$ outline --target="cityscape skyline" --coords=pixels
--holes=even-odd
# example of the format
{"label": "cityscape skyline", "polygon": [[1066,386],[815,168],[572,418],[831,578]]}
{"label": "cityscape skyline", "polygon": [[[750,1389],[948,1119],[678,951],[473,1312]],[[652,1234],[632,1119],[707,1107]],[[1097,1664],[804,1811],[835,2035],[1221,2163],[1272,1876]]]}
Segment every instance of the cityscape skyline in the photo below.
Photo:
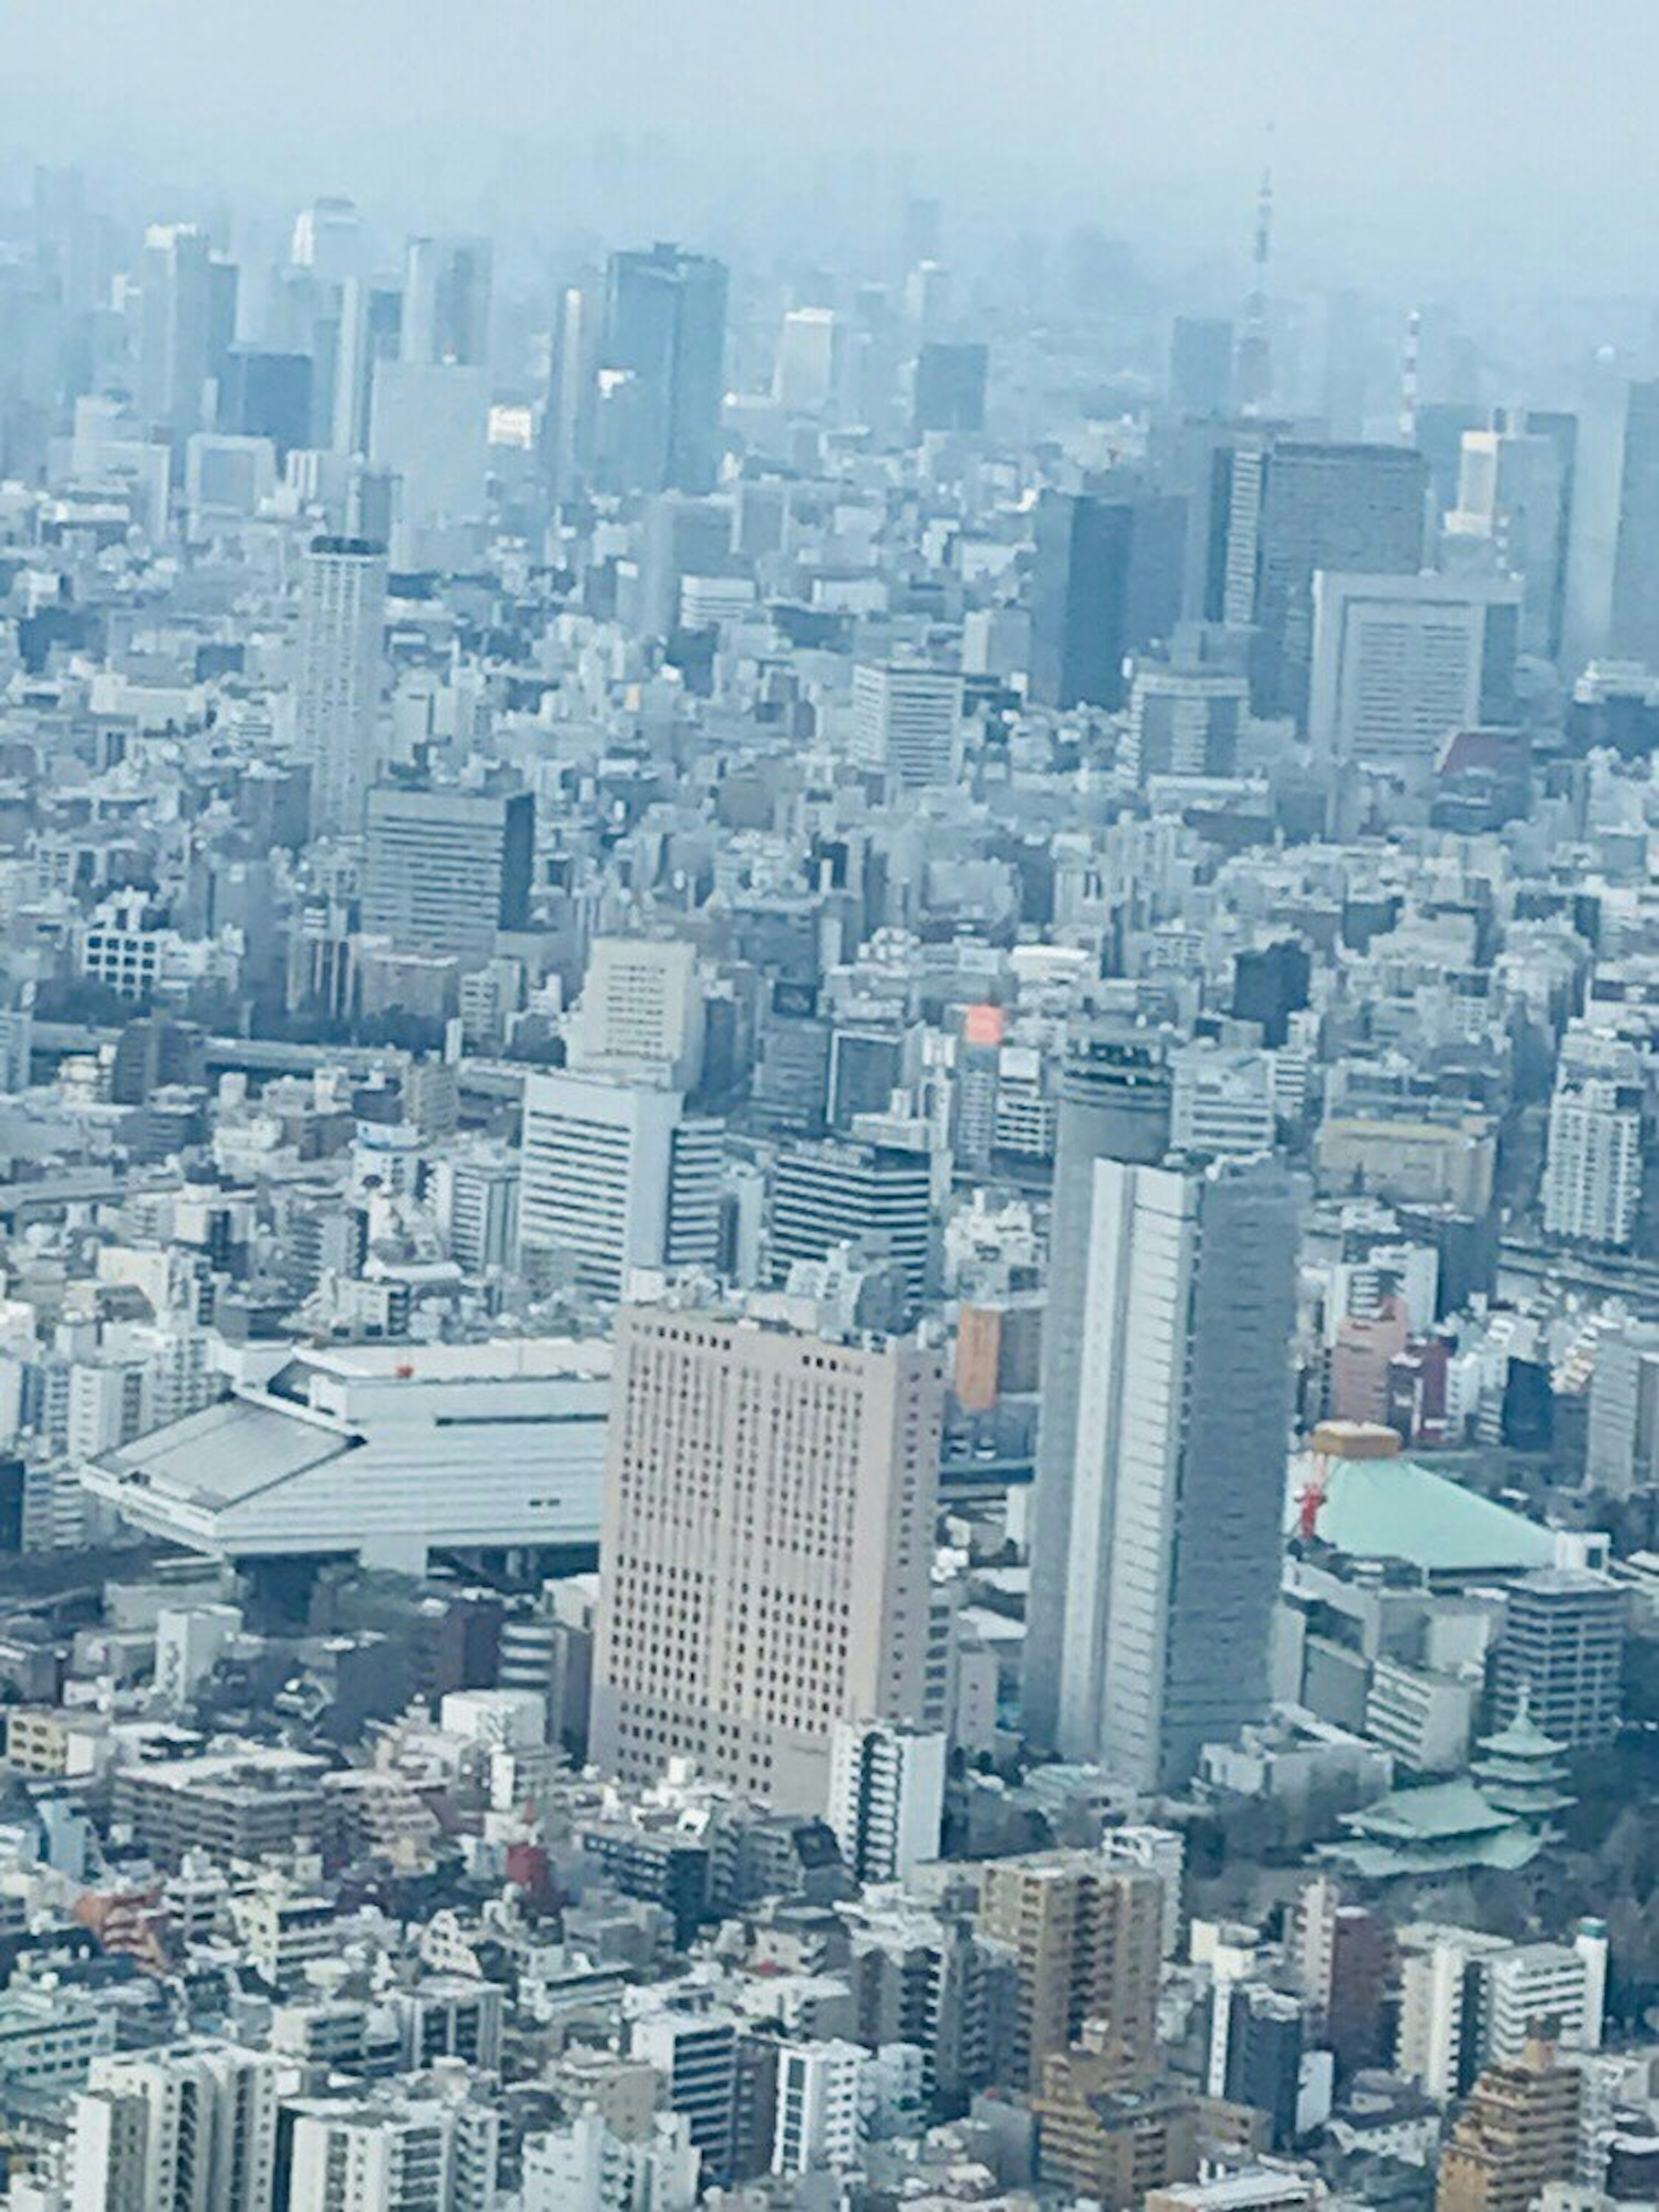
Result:
{"label": "cityscape skyline", "polygon": [[556,5],[21,6],[0,82],[0,2212],[1650,2212],[1659,2194],[1659,331],[1649,25],[1625,0],[1554,8],[1049,0],[1029,24],[985,6]]}

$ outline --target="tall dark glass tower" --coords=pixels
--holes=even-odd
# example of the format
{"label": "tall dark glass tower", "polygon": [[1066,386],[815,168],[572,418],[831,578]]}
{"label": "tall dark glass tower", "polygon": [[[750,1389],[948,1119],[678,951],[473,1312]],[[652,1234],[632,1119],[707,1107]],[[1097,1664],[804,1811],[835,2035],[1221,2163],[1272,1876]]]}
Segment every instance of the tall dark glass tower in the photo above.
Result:
{"label": "tall dark glass tower", "polygon": [[662,243],[612,255],[607,270],[603,368],[626,374],[633,386],[626,416],[627,429],[615,458],[627,489],[704,491],[714,484],[719,459],[728,275],[723,263]]}

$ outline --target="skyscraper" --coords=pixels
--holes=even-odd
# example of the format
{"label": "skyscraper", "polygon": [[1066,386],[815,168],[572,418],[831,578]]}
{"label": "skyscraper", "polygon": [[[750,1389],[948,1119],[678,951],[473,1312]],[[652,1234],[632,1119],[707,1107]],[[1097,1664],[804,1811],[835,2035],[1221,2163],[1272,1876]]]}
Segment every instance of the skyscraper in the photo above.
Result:
{"label": "skyscraper", "polygon": [[305,355],[235,347],[228,356],[225,385],[220,394],[219,421],[221,428],[240,435],[268,438],[275,447],[279,465],[291,448],[309,443],[313,421],[313,361]]}
{"label": "skyscraper", "polygon": [[402,289],[394,280],[375,281],[353,277],[343,288],[335,379],[330,409],[331,444],[335,452],[366,455],[368,447],[375,374],[380,362],[397,361],[400,346],[404,303]]}
{"label": "skyscraper", "polygon": [[1170,406],[1178,414],[1201,417],[1224,415],[1230,401],[1233,374],[1234,332],[1231,320],[1218,318],[1176,317],[1173,325],[1169,378]]}
{"label": "skyscraper", "polygon": [[1059,1705],[1062,1631],[1088,1274],[1090,1230],[1096,1163],[1105,1158],[1151,1164],[1163,1158],[1170,1133],[1170,1080],[1164,1039],[1157,1033],[1120,1020],[1081,1024],[1068,1036],[1061,1073],[1052,1200],[1031,1547],[1031,1580],[1022,1695],[1022,1718],[1026,1735],[1045,1747],[1054,1743]]}
{"label": "skyscraper", "polygon": [[624,452],[618,457],[626,489],[706,491],[715,480],[719,455],[720,410],[723,398],[727,272],[722,263],[666,243],[611,256],[607,272],[603,367],[609,372],[625,372],[634,385]]}
{"label": "skyscraper", "polygon": [[780,1153],[774,1170],[769,1232],[774,1280],[785,1284],[793,1261],[821,1260],[840,1245],[886,1256],[901,1273],[908,1310],[914,1315],[924,1303],[933,1273],[933,1215],[930,1158],[926,1153],[883,1144],[828,1142],[795,1145]]}
{"label": "skyscraper", "polygon": [[534,800],[531,793],[493,794],[443,787],[411,788],[379,784],[368,794],[367,864],[362,922],[366,932],[389,936],[400,949],[457,956],[474,964],[490,957],[499,929],[521,929],[527,923],[534,842]]}
{"label": "skyscraper", "polygon": [[542,456],[549,489],[555,499],[568,499],[586,482],[593,465],[595,383],[600,363],[601,303],[596,285],[569,285],[562,292],[556,309],[549,385],[542,426]]}
{"label": "skyscraper", "polygon": [[1031,590],[1030,696],[1038,704],[1063,708],[1081,703],[1114,708],[1123,702],[1125,656],[1171,634],[1181,612],[1187,511],[1185,500],[1142,492],[1109,496],[1045,491],[1038,504]]}
{"label": "skyscraper", "polygon": [[1093,1170],[1071,1508],[1063,1595],[1057,1744],[1070,1755],[1097,1760],[1141,1790],[1176,1790],[1190,1778],[1205,1742],[1228,1739],[1267,1710],[1272,1616],[1277,1595],[1290,1400],[1289,1341],[1295,1318],[1297,1194],[1287,1170],[1269,1158],[1223,1159],[1200,1171],[1097,1160]]}
{"label": "skyscraper", "polygon": [[356,274],[362,242],[361,216],[356,204],[348,197],[322,196],[303,207],[296,217],[289,253],[293,265],[310,270],[325,281],[343,283]]}
{"label": "skyscraper", "polygon": [[623,1296],[632,1268],[712,1267],[719,1249],[720,1125],[686,1115],[683,1094],[659,1084],[618,1082],[598,1075],[532,1073],[524,1090],[519,1248],[525,1256],[543,1252],[565,1268],[577,1288],[609,1299]]}
{"label": "skyscraper", "polygon": [[781,1808],[820,1814],[827,1801],[833,1729],[843,1718],[917,1718],[923,1698],[934,1491],[944,1389],[938,1355],[911,1340],[854,1346],[688,1310],[631,1309],[618,1316],[601,1544],[601,1614],[594,1674],[593,1757],[631,1781],[653,1778],[673,1755],[690,1755],[711,1778],[758,1794]]}
{"label": "skyscraper", "polygon": [[931,341],[922,343],[916,362],[912,427],[918,436],[932,432],[974,434],[984,430],[989,353],[984,343]]}
{"label": "skyscraper", "polygon": [[663,1082],[682,1090],[694,1085],[702,1070],[706,1023],[702,977],[696,947],[684,939],[602,937],[593,941],[573,1030],[568,1039],[567,1065],[574,1073],[608,1074],[615,1079]]}
{"label": "skyscraper", "polygon": [[953,783],[961,760],[963,684],[959,672],[920,664],[860,662],[854,672],[852,757],[857,765],[885,775],[897,787],[917,788]]}
{"label": "skyscraper", "polygon": [[1612,592],[1610,648],[1614,654],[1659,667],[1659,380],[1632,384],[1626,402]]}
{"label": "skyscraper", "polygon": [[1256,632],[1252,670],[1254,701],[1258,713],[1305,721],[1313,646],[1313,578],[1321,568],[1375,574],[1415,575],[1422,557],[1427,471],[1422,455],[1405,447],[1279,441],[1266,454],[1256,550],[1254,617]]}
{"label": "skyscraper", "polygon": [[775,358],[773,394],[775,404],[789,414],[823,415],[836,397],[845,348],[842,325],[832,310],[817,306],[790,308],[784,315]]}
{"label": "skyscraper", "polygon": [[400,357],[408,363],[480,367],[488,362],[492,253],[488,239],[418,237],[410,240],[406,250]]}
{"label": "skyscraper", "polygon": [[[1553,659],[1560,652],[1567,535],[1567,482],[1560,436],[1541,431],[1497,428],[1466,433],[1462,442],[1457,507],[1447,520],[1453,534],[1481,538],[1491,544],[1509,572],[1524,582],[1519,645],[1527,653]],[[1571,416],[1553,418],[1572,426]]]}
{"label": "skyscraper", "polygon": [[236,269],[214,256],[207,233],[190,225],[156,225],[145,234],[138,357],[138,410],[148,428],[168,432],[179,442],[213,419],[209,386],[221,382],[235,330]]}
{"label": "skyscraper", "polygon": [[1460,730],[1510,722],[1516,715],[1514,678],[1523,587],[1515,579],[1485,576],[1358,574],[1321,569],[1313,579],[1314,632],[1308,714],[1309,737],[1320,757],[1351,766],[1382,767],[1421,775],[1435,768],[1449,738]]}
{"label": "skyscraper", "polygon": [[387,564],[384,547],[361,539],[322,537],[314,541],[301,566],[295,735],[301,757],[312,763],[312,827],[316,834],[356,834],[362,829],[365,805],[376,762]]}

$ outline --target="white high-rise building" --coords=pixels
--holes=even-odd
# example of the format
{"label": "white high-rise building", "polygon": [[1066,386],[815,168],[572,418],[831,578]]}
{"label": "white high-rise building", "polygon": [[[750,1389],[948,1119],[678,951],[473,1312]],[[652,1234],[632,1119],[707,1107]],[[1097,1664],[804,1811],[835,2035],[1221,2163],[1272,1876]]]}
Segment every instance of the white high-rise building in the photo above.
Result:
{"label": "white high-rise building", "polygon": [[1156,1873],[1163,1884],[1162,1951],[1165,1959],[1175,1957],[1179,1948],[1182,1920],[1185,1842],[1181,1831],[1146,1824],[1127,1824],[1105,1830],[1102,1838],[1102,1854],[1108,1865],[1117,1868],[1143,1868]]}
{"label": "white high-rise building", "polygon": [[861,2046],[842,2039],[785,2044],[780,2048],[772,2170],[775,2175],[799,2175],[849,2168],[857,2162],[863,2136],[860,2110],[863,2080],[871,2056]]}
{"label": "white high-rise building", "polygon": [[1259,1153],[1272,1149],[1277,1131],[1278,1114],[1273,1060],[1265,1051],[1226,1050],[1208,1043],[1194,1043],[1171,1054],[1170,1146],[1173,1152],[1206,1156]]}
{"label": "white high-rise building", "polygon": [[469,1273],[511,1267],[516,1255],[520,1185],[519,1162],[504,1151],[480,1145],[473,1150],[447,1153],[434,1164],[433,1193],[440,1227],[455,1259]]}
{"label": "white high-rise building", "polygon": [[1545,2021],[1556,2023],[1553,2039],[1570,2048],[1595,2051],[1602,2042],[1607,1945],[1602,1938],[1600,1948],[1545,1942],[1512,1946],[1479,1961],[1481,2064],[1514,2063]]}
{"label": "white high-rise building", "polygon": [[706,2178],[712,2180],[729,2174],[737,2114],[738,2022],[737,2015],[705,2002],[688,2007],[666,1999],[629,2022],[629,2057],[648,2063],[663,2081],[669,2111],[684,2121],[691,2148],[701,2160]]}
{"label": "white high-rise building", "polygon": [[701,2156],[691,2142],[689,2121],[681,2114],[655,2115],[649,2140],[628,2140],[612,2131],[599,2111],[589,2105],[564,2126],[526,2137],[523,2148],[522,2212],[692,2212],[698,2201]]}
{"label": "white high-rise building", "polygon": [[376,768],[387,567],[384,549],[360,539],[319,537],[303,559],[301,591],[298,678],[295,690],[297,742],[301,757],[312,765],[312,828],[315,833],[355,835],[362,829],[367,798]]}
{"label": "white high-rise building", "polygon": [[841,352],[839,320],[832,311],[815,307],[789,310],[783,318],[775,363],[774,397],[776,406],[791,413],[811,415],[822,414],[836,395]]}
{"label": "white high-rise building", "polygon": [[860,1882],[908,1883],[919,1865],[939,1856],[947,1747],[945,1734],[897,1722],[848,1720],[836,1724],[830,1747],[830,1778],[826,1814],[848,1868]]}
{"label": "white high-rise building", "polygon": [[1462,438],[1457,507],[1446,518],[1448,534],[1489,542],[1507,570],[1522,581],[1521,646],[1528,653],[1553,659],[1559,651],[1567,522],[1562,448],[1554,435],[1513,428],[1466,431]]}
{"label": "white high-rise building", "polygon": [[172,2208],[170,2212],[268,2212],[274,2202],[277,2113],[281,2100],[299,2086],[299,2072],[292,2062],[277,2055],[223,2044],[201,2043],[99,2058],[92,2063],[87,2094],[76,2100],[70,2152],[75,2205],[95,2212],[124,2212],[130,2203]]}
{"label": "white high-rise building", "polygon": [[592,1758],[629,1780],[653,1779],[676,1753],[691,1756],[706,1773],[787,1809],[820,1814],[828,1800],[833,1730],[848,1717],[920,1718],[925,1691],[934,1499],[943,1384],[938,1354],[909,1339],[856,1345],[666,1307],[626,1309],[618,1317],[601,1550],[601,1611],[594,1670]]}
{"label": "white high-rise building", "polygon": [[1549,1236],[1616,1247],[1628,1246],[1635,1232],[1641,1203],[1645,1082],[1640,1051],[1628,1040],[1580,1028],[1570,1030],[1563,1043],[1550,1110],[1547,1158],[1541,1191],[1545,1230]]}
{"label": "white high-rise building", "polygon": [[1229,1739],[1267,1711],[1272,1617],[1278,1582],[1290,1404],[1289,1342],[1296,1310],[1297,1188],[1288,1172],[1271,1158],[1221,1160],[1200,1173],[1102,1159],[1094,1167],[1075,1453],[1063,1595],[1057,1746],[1146,1790],[1176,1789],[1191,1776],[1205,1743]]}
{"label": "white high-rise building", "polygon": [[324,282],[343,283],[356,274],[362,250],[362,222],[356,204],[347,197],[324,196],[304,206],[296,216],[290,248],[292,265],[311,270]]}
{"label": "white high-rise building", "polygon": [[1588,1486],[1621,1497],[1659,1487],[1659,1326],[1631,1319],[1601,1336],[1597,1344],[1589,1393],[1586,1466]]}
{"label": "white high-rise building", "polygon": [[687,1115],[679,1091],[570,1073],[533,1073],[526,1082],[523,1109],[519,1225],[520,1255],[547,1254],[562,1260],[576,1287],[608,1298],[625,1295],[631,1269],[713,1268],[718,1255],[722,1134],[720,1123]]}
{"label": "white high-rise building", "polygon": [[1448,738],[1456,732],[1512,719],[1512,682],[1522,587],[1513,578],[1438,574],[1376,574],[1319,571],[1313,579],[1314,626],[1308,731],[1316,755],[1341,763],[1425,773],[1435,766]]}
{"label": "white high-rise building", "polygon": [[574,1073],[603,1073],[621,1079],[664,1082],[678,1090],[692,1087],[701,1073],[704,1022],[702,990],[696,947],[684,940],[607,937],[594,940],[569,1040],[568,1065]]}
{"label": "white high-rise building", "polygon": [[909,789],[953,783],[962,756],[963,683],[960,673],[922,665],[863,663],[854,670],[852,756],[857,766],[887,775],[895,782]]}
{"label": "white high-rise building", "polygon": [[439,2205],[447,2212],[489,2212],[498,2202],[500,2115],[492,2106],[459,2094],[406,2096],[372,2095],[354,2100],[315,2100],[295,2108],[289,2212],[426,2212]]}
{"label": "white high-rise building", "polygon": [[400,567],[418,566],[433,552],[464,547],[487,513],[489,411],[493,387],[489,369],[455,362],[380,359],[374,366],[369,428],[369,460],[375,468],[392,471],[399,479],[393,540]]}

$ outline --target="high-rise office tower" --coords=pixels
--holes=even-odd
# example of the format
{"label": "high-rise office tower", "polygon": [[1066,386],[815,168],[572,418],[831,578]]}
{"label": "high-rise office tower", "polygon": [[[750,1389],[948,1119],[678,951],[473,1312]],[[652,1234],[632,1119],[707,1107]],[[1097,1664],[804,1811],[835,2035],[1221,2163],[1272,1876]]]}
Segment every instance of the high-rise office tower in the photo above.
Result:
{"label": "high-rise office tower", "polygon": [[1115,708],[1123,702],[1126,656],[1170,635],[1182,611],[1187,503],[1180,498],[1143,492],[1109,496],[1045,491],[1038,503],[1031,595],[1030,696],[1037,704],[1064,708],[1080,703]]}
{"label": "high-rise office tower", "polygon": [[[482,522],[487,507],[490,374],[479,365],[382,359],[374,367],[368,455],[373,465],[398,477],[397,528],[393,541],[399,568],[419,568],[434,557],[428,533],[469,530]],[[440,550],[437,559],[453,558]]]}
{"label": "high-rise office tower", "polygon": [[594,940],[568,1048],[567,1065],[573,1073],[606,1075],[617,1079],[663,1082],[683,1091],[695,1085],[702,1070],[706,1018],[696,946],[682,939],[604,937]]}
{"label": "high-rise office tower", "polygon": [[1264,456],[1255,569],[1253,692],[1257,712],[1305,722],[1313,644],[1313,578],[1322,569],[1371,574],[1415,575],[1423,550],[1426,466],[1420,454],[1405,447],[1279,441]]}
{"label": "high-rise office tower", "polygon": [[1229,1740],[1266,1711],[1290,1416],[1289,1342],[1295,1319],[1297,1194],[1288,1171],[1270,1158],[1222,1159],[1201,1170],[1097,1161],[1091,1198],[1069,1531],[1061,1608],[1057,1745],[1070,1755],[1097,1760],[1141,1790],[1174,1790],[1190,1778],[1206,1742]]}
{"label": "high-rise office tower", "polygon": [[944,1384],[938,1355],[908,1339],[854,1346],[683,1310],[625,1309],[617,1322],[601,1541],[601,1613],[594,1673],[593,1758],[633,1781],[653,1778],[672,1755],[690,1755],[706,1773],[787,1809],[821,1814],[827,1800],[833,1729],[847,1717],[915,1719],[923,1700],[933,1507]]}
{"label": "high-rise office tower", "polygon": [[718,473],[728,274],[722,263],[666,243],[611,256],[607,270],[603,368],[626,374],[633,387],[624,449],[617,458],[625,489],[705,491]]}
{"label": "high-rise office tower", "polygon": [[1558,542],[1553,571],[1555,592],[1550,614],[1547,651],[1551,658],[1559,659],[1565,649],[1566,616],[1571,578],[1571,568],[1578,495],[1580,422],[1577,414],[1559,410],[1525,409],[1516,417],[1504,416],[1505,428],[1518,428],[1522,434],[1547,436],[1555,445],[1559,488]]}
{"label": "high-rise office tower", "polygon": [[1659,668],[1659,380],[1631,385],[1625,406],[1612,592],[1610,648],[1614,654]]}
{"label": "high-rise office tower", "polygon": [[1193,620],[1248,633],[1255,615],[1262,503],[1268,455],[1276,433],[1272,426],[1249,421],[1204,420],[1188,421],[1174,443],[1172,488],[1184,492],[1189,508],[1183,588],[1183,612]]}
{"label": "high-rise office tower", "polygon": [[1479,2078],[1442,2158],[1436,2193],[1437,2212],[1528,2212],[1550,2182],[1571,2180],[1576,2170],[1582,2078],[1577,2069],[1560,2061],[1551,2045],[1540,2038],[1528,2044],[1520,2061],[1489,2067]]}
{"label": "high-rise office tower", "polygon": [[939,1856],[947,1746],[945,1735],[903,1722],[851,1719],[837,1722],[832,1738],[826,1819],[841,1847],[843,1862],[860,1883],[907,1883],[919,1865]]}
{"label": "high-rise office tower", "polygon": [[954,783],[961,763],[963,682],[958,672],[897,661],[877,664],[860,663],[854,672],[852,757],[856,765],[885,775],[899,787],[912,789]]}
{"label": "high-rise office tower", "polygon": [[1519,647],[1528,653],[1553,659],[1559,653],[1565,584],[1567,489],[1560,439],[1546,432],[1505,428],[1468,432],[1462,441],[1457,507],[1447,518],[1447,530],[1455,537],[1476,538],[1491,544],[1505,569],[1523,582]]}
{"label": "high-rise office tower", "polygon": [[773,1279],[782,1285],[796,1261],[819,1261],[841,1246],[856,1247],[866,1256],[883,1255],[895,1265],[902,1280],[908,1311],[914,1316],[927,1297],[933,1274],[933,1221],[931,1164],[926,1152],[861,1141],[798,1144],[780,1152],[774,1169],[769,1229]]}
{"label": "high-rise office tower", "polygon": [[726,501],[670,491],[653,499],[645,512],[640,556],[637,625],[642,636],[666,639],[679,626],[683,589],[687,576],[719,574],[729,563],[732,526],[732,511]]}
{"label": "high-rise office tower", "polygon": [[596,283],[567,286],[560,295],[556,311],[548,390],[542,424],[542,457],[549,490],[555,499],[568,499],[586,483],[593,466],[595,388],[601,354],[601,301]]}
{"label": "high-rise office tower", "polygon": [[1063,1620],[1075,1461],[1095,1168],[1099,1160],[1155,1163],[1163,1158],[1170,1139],[1171,1087],[1164,1042],[1158,1034],[1121,1020],[1080,1024],[1067,1039],[1061,1072],[1052,1198],[1031,1546],[1031,1576],[1021,1716],[1027,1736],[1044,1746],[1054,1745],[1059,1708]]}
{"label": "high-rise office tower", "polygon": [[1309,737],[1321,757],[1348,766],[1391,769],[1421,776],[1436,768],[1449,738],[1459,731],[1514,721],[1516,709],[1514,678],[1523,587],[1516,579],[1480,575],[1361,574],[1321,569],[1313,578],[1314,629],[1308,710]]}
{"label": "high-rise office tower", "polygon": [[[1492,1666],[1493,1718],[1506,1726],[1520,1711],[1523,1699],[1531,1718],[1547,1735],[1578,1751],[1609,1742],[1619,1729],[1628,1592],[1609,1576],[1589,1569],[1565,1566],[1539,1569],[1506,1587],[1503,1626],[1493,1650]],[[1604,1353],[1597,1351],[1597,1379]]]}
{"label": "high-rise office tower", "polygon": [[622,1297],[631,1269],[713,1268],[719,1251],[721,1125],[686,1115],[684,1094],[658,1084],[617,1082],[598,1075],[537,1072],[526,1080],[523,1106],[519,1237],[520,1255],[544,1254],[566,1271],[577,1288],[609,1299]]}
{"label": "high-rise office tower", "polygon": [[380,362],[397,361],[400,349],[404,301],[401,286],[396,281],[351,278],[342,289],[339,335],[330,411],[331,449],[349,454],[367,454],[370,434],[374,380]]}
{"label": "high-rise office tower", "polygon": [[240,348],[233,348],[227,360],[225,385],[220,394],[219,421],[221,428],[238,435],[268,438],[275,448],[279,465],[291,448],[309,445],[312,437],[313,364],[310,355]]}
{"label": "high-rise office tower", "polygon": [[988,350],[984,343],[932,341],[922,343],[916,360],[912,428],[918,437],[929,433],[977,434],[984,429],[988,369]]}
{"label": "high-rise office tower", "polygon": [[148,231],[143,255],[138,356],[138,409],[144,425],[181,441],[215,419],[216,387],[222,382],[235,328],[236,269],[213,254],[207,233],[190,225],[158,225]]}
{"label": "high-rise office tower", "polygon": [[456,956],[477,964],[495,951],[496,932],[527,925],[534,843],[534,800],[531,793],[489,794],[446,787],[410,788],[380,784],[368,793],[367,862],[362,914],[365,932],[388,936],[399,949]]}
{"label": "high-rise office tower", "polygon": [[815,306],[788,309],[782,319],[775,360],[773,389],[775,404],[787,413],[820,416],[829,409],[838,391],[845,349],[842,323],[832,310]]}
{"label": "high-rise office tower", "polygon": [[1176,317],[1173,325],[1169,377],[1170,406],[1179,415],[1203,417],[1224,416],[1230,402],[1233,378],[1234,330],[1231,320],[1219,318]]}
{"label": "high-rise office tower", "polygon": [[401,358],[408,363],[481,367],[488,362],[493,251],[487,238],[410,238],[406,250],[400,346]]}
{"label": "high-rise office tower", "polygon": [[360,832],[376,762],[387,568],[385,548],[359,538],[319,538],[302,561],[295,696],[297,741],[301,757],[311,763],[313,833],[351,835]]}
{"label": "high-rise office tower", "polygon": [[1128,723],[1121,754],[1122,765],[1143,781],[1154,775],[1229,776],[1237,771],[1240,740],[1249,719],[1249,686],[1242,641],[1236,635],[1213,625],[1178,624],[1165,657],[1136,656],[1129,688]]}
{"label": "high-rise office tower", "polygon": [[1131,2076],[1142,2076],[1155,2051],[1163,1917],[1162,1883],[1151,1870],[1109,1867],[1098,1855],[1077,1850],[993,1860],[983,1868],[978,1924],[981,1934],[1013,1947],[1018,1966],[1016,2020],[1006,2064],[1007,2077],[1040,2088],[1046,2060],[1078,2045],[1088,2023],[1099,2023],[1127,2052]]}
{"label": "high-rise office tower", "polygon": [[311,270],[324,281],[342,283],[356,275],[362,248],[362,223],[358,208],[349,198],[324,195],[303,208],[296,216],[290,250],[291,264]]}

